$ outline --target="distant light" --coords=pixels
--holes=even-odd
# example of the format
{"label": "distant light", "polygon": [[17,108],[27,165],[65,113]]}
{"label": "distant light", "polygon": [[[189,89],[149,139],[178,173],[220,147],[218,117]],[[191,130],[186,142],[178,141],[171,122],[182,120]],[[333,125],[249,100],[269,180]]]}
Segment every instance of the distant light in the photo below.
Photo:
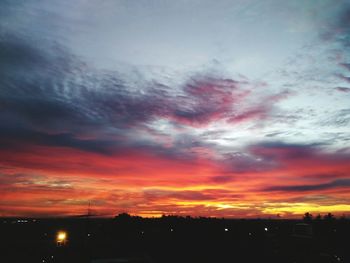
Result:
{"label": "distant light", "polygon": [[247,234],[250,236],[253,234],[250,232]]}
{"label": "distant light", "polygon": [[268,229],[266,226],[264,229],[267,233]]}
{"label": "distant light", "polygon": [[66,239],[66,233],[64,232],[59,232],[57,236],[57,240],[58,240],[62,241]]}
{"label": "distant light", "polygon": [[227,228],[225,228],[224,231],[227,232],[230,230]]}
{"label": "distant light", "polygon": [[144,234],[144,231],[141,231],[141,234]]}
{"label": "distant light", "polygon": [[67,233],[63,231],[59,231],[57,234],[56,241],[57,241],[57,245],[60,246],[65,244],[67,240]]}
{"label": "distant light", "polygon": [[89,233],[86,235],[89,237],[92,235]]}
{"label": "distant light", "polygon": [[171,228],[170,231],[173,232],[175,230]]}
{"label": "distant light", "polygon": [[335,257],[337,261],[341,261],[341,258],[336,255],[333,256]]}

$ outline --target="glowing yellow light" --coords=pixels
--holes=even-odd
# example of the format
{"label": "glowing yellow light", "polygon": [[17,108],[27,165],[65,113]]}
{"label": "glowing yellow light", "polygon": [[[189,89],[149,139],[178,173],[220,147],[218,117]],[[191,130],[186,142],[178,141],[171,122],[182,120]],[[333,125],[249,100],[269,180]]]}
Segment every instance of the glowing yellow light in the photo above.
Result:
{"label": "glowing yellow light", "polygon": [[62,245],[66,243],[67,239],[67,233],[63,231],[59,231],[57,234],[57,239],[56,237],[57,243],[58,245]]}
{"label": "glowing yellow light", "polygon": [[66,238],[66,233],[65,232],[62,232],[58,233],[57,239],[60,240],[65,240]]}

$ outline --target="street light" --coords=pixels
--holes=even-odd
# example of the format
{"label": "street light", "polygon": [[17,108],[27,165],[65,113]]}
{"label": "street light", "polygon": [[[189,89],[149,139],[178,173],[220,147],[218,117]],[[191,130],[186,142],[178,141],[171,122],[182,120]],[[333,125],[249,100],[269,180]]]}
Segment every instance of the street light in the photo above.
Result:
{"label": "street light", "polygon": [[57,234],[56,238],[57,246],[62,246],[66,244],[67,240],[67,233],[64,231],[59,231]]}

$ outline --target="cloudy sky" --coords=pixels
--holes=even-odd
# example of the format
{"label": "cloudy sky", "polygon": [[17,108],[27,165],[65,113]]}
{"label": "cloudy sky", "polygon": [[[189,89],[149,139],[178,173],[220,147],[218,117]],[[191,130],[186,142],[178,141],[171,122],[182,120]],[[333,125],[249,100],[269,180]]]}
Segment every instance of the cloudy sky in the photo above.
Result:
{"label": "cloudy sky", "polygon": [[297,217],[306,212],[344,214],[350,212],[350,3],[342,0],[281,1],[277,0],[182,0],[176,1],[164,0],[42,1],[30,0],[24,1],[2,0],[0,7],[0,216],[48,216],[85,214],[89,201],[95,214],[112,215],[123,212],[144,216],[158,216],[164,214],[237,217]]}

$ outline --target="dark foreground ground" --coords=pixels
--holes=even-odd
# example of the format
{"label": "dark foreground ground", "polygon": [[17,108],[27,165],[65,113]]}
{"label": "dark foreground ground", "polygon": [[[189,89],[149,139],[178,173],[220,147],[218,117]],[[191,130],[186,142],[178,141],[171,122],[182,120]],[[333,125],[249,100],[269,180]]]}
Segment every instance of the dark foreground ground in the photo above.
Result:
{"label": "dark foreground ground", "polygon": [[[17,262],[80,262],[103,263],[128,262],[136,263],[149,262],[159,263],[186,262],[192,263],[201,262],[236,262],[240,263],[249,262],[274,262],[278,263],[323,262],[350,262],[350,220],[313,221],[306,226],[312,226],[312,235],[304,235],[296,232],[296,225],[304,222],[292,220],[244,220],[202,219],[167,217],[159,219],[125,218],[121,217],[117,219],[88,219],[84,218],[76,219],[19,219],[7,218],[0,219],[0,262],[4,263]],[[67,232],[68,242],[62,246],[56,246],[56,236],[59,229]]]}

